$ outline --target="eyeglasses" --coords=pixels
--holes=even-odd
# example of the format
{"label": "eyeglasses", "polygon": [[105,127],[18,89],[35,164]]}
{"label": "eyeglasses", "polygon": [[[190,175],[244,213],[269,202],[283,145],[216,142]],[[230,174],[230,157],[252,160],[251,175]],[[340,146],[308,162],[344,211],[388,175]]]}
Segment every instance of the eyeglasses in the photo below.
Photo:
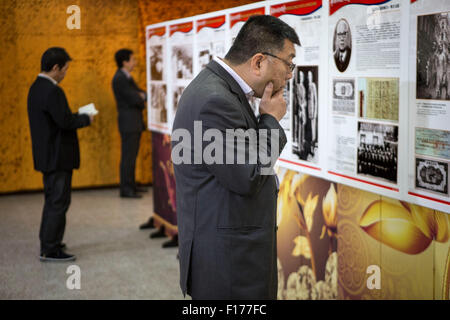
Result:
{"label": "eyeglasses", "polygon": [[295,64],[289,62],[277,56],[267,52],[263,52],[261,53],[278,59],[285,63],[288,67],[291,73],[294,70],[295,66]]}

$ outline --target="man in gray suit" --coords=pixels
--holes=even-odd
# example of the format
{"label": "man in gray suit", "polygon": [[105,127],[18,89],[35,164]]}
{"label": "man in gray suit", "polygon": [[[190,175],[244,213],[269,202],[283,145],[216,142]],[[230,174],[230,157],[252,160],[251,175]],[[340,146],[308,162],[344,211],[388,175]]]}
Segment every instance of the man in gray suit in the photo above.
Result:
{"label": "man in gray suit", "polygon": [[[176,202],[178,219],[180,274],[180,283],[183,294],[187,293],[194,299],[277,299],[276,216],[278,185],[277,177],[267,171],[273,172],[274,159],[278,157],[286,143],[286,136],[279,122],[286,112],[286,103],[283,98],[283,88],[291,77],[295,65],[291,62],[295,55],[294,44],[300,45],[299,38],[292,28],[277,18],[270,16],[253,16],[244,25],[224,59],[215,57],[184,91],[179,103],[172,134],[172,153],[176,182]],[[225,161],[225,152],[215,151],[215,162],[208,161],[201,156],[209,149],[206,142],[200,142],[200,151],[195,135],[202,134],[204,141],[207,132],[216,134],[215,141],[226,141],[221,145],[227,152],[231,149],[234,162]],[[241,153],[234,143],[230,145],[227,139],[218,139],[217,134],[225,136],[230,129],[242,129],[241,142],[245,141],[245,162],[236,162],[236,153]],[[268,163],[258,152],[256,161],[250,161],[252,148],[271,154],[273,160]],[[257,119],[248,102],[251,97],[261,98],[259,110],[260,115]],[[256,139],[250,139],[252,132],[257,135]]]}

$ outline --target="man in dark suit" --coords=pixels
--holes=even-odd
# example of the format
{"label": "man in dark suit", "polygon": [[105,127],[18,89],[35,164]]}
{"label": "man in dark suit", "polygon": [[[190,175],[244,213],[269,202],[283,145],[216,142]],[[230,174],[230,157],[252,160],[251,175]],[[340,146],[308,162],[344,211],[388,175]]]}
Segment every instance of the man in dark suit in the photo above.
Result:
{"label": "man in dark suit", "polygon": [[41,60],[41,72],[30,88],[28,96],[28,114],[31,134],[34,169],[43,173],[45,200],[40,230],[41,251],[40,256],[41,261],[74,261],[76,256],[65,253],[62,241],[65,229],[66,215],[71,199],[71,182],[73,169],[79,169],[80,163],[79,144],[76,129],[90,125],[94,117],[86,115],[73,114],[69,108],[64,92],[58,85],[64,78],[69,66],[71,59],[63,48],[54,47],[45,51]]}
{"label": "man in dark suit", "polygon": [[[183,293],[188,293],[194,299],[276,299],[277,293],[276,212],[277,205],[278,181],[273,172],[274,162],[286,144],[286,136],[279,122],[286,112],[286,103],[283,98],[283,90],[295,66],[292,61],[295,55],[294,44],[301,44],[294,30],[280,19],[270,16],[253,16],[244,25],[224,60],[215,57],[184,91],[179,103],[172,134],[172,153],[176,182],[176,199],[179,239],[180,284]],[[201,156],[208,148],[204,141],[198,148],[198,132],[215,136],[215,141],[227,141],[219,145],[227,154],[216,151],[217,161],[212,162]],[[229,129],[243,129],[234,133],[246,143],[241,149],[224,137]],[[259,109],[260,114],[257,119],[247,101],[253,97],[262,98]],[[273,156],[270,162],[263,159],[268,152]],[[245,164],[235,160],[245,154]],[[224,160],[231,148],[231,162]],[[263,152],[257,155],[250,151],[255,149]],[[179,138],[186,134],[190,135],[185,139]],[[257,157],[250,162],[251,155]]]}
{"label": "man in dark suit", "polygon": [[147,191],[142,188],[137,188],[135,180],[135,172],[136,160],[138,153],[141,134],[145,127],[143,122],[142,111],[145,107],[146,93],[137,86],[130,74],[136,65],[136,61],[132,51],[128,49],[121,49],[115,53],[115,58],[118,69],[112,81],[112,86],[117,104],[119,129],[121,138],[120,184],[120,196],[126,198],[142,198],[136,191]]}
{"label": "man in dark suit", "polygon": [[335,46],[336,44],[336,49],[333,54],[335,62],[337,68],[340,72],[344,72],[347,68],[349,64],[351,56],[351,44],[350,29],[348,24],[345,19],[341,19],[337,24],[336,31],[336,41]]}

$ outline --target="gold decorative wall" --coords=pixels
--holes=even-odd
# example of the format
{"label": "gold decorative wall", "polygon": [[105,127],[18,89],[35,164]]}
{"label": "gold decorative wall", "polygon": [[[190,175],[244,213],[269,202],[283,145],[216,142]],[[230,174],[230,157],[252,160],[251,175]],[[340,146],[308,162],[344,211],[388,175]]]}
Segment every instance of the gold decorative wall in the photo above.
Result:
{"label": "gold decorative wall", "polygon": [[[116,106],[111,86],[111,81],[116,69],[114,58],[115,51],[122,47],[127,47],[140,54],[138,0],[6,0],[0,2],[0,97],[0,192],[42,189],[42,175],[33,169],[33,165],[27,111],[27,97],[28,89],[40,70],[40,59],[43,52],[51,46],[64,47],[73,59],[66,77],[61,84],[66,94],[71,108],[74,112],[81,106],[93,102],[100,113],[91,126],[78,131],[81,155],[81,168],[74,172],[73,187],[87,187],[119,184],[120,140],[117,124],[117,115]],[[136,179],[142,183],[152,182],[151,153],[151,139],[149,131],[142,135],[140,154],[137,162]],[[70,15],[66,12],[69,5],[78,5],[81,10],[81,30],[69,30],[66,25],[66,21]],[[141,58],[134,74],[135,79],[145,88],[145,60]]]}
{"label": "gold decorative wall", "polygon": [[[113,56],[115,51],[123,47],[127,47],[138,53],[140,63],[134,72],[134,77],[141,87],[145,89],[145,25],[175,19],[247,4],[254,1],[232,0],[204,1],[200,2],[125,0],[0,0],[0,73],[0,193],[28,190],[37,190],[42,188],[42,175],[33,169],[30,138],[26,106],[28,89],[39,72],[41,55],[50,46],[60,46],[65,48],[73,59],[67,75],[61,85],[67,96],[72,111],[92,101],[100,112],[92,126],[79,130],[81,158],[81,169],[74,172],[73,187],[89,187],[119,184],[120,139],[117,127],[117,111],[111,87],[111,80],[116,70]],[[147,131],[142,135],[141,146],[137,163],[136,178],[139,183],[152,183],[151,142],[151,133]],[[69,30],[66,26],[66,22],[70,15],[66,12],[69,5],[78,5],[81,10],[81,30]]]}

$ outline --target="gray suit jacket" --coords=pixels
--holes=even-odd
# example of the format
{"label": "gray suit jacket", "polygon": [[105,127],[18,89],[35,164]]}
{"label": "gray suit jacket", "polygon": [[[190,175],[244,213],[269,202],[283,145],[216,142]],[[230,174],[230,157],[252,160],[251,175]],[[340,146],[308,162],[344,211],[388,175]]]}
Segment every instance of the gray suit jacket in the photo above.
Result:
{"label": "gray suit jacket", "polygon": [[[229,165],[206,164],[203,160],[201,164],[174,164],[176,184],[176,194],[179,240],[180,284],[183,293],[187,293],[196,299],[277,299],[276,212],[278,189],[275,175],[261,175],[262,164],[233,164]],[[281,153],[286,141],[285,133],[275,118],[266,114],[257,119],[254,114],[242,90],[230,74],[213,60],[191,83],[184,91],[179,103],[172,130],[184,129],[190,132],[194,141],[194,121],[202,121],[203,131],[209,128],[215,128],[223,132],[227,129],[275,129],[279,129],[277,156]],[[174,151],[178,143],[172,134]],[[209,144],[204,142],[203,148]]]}

